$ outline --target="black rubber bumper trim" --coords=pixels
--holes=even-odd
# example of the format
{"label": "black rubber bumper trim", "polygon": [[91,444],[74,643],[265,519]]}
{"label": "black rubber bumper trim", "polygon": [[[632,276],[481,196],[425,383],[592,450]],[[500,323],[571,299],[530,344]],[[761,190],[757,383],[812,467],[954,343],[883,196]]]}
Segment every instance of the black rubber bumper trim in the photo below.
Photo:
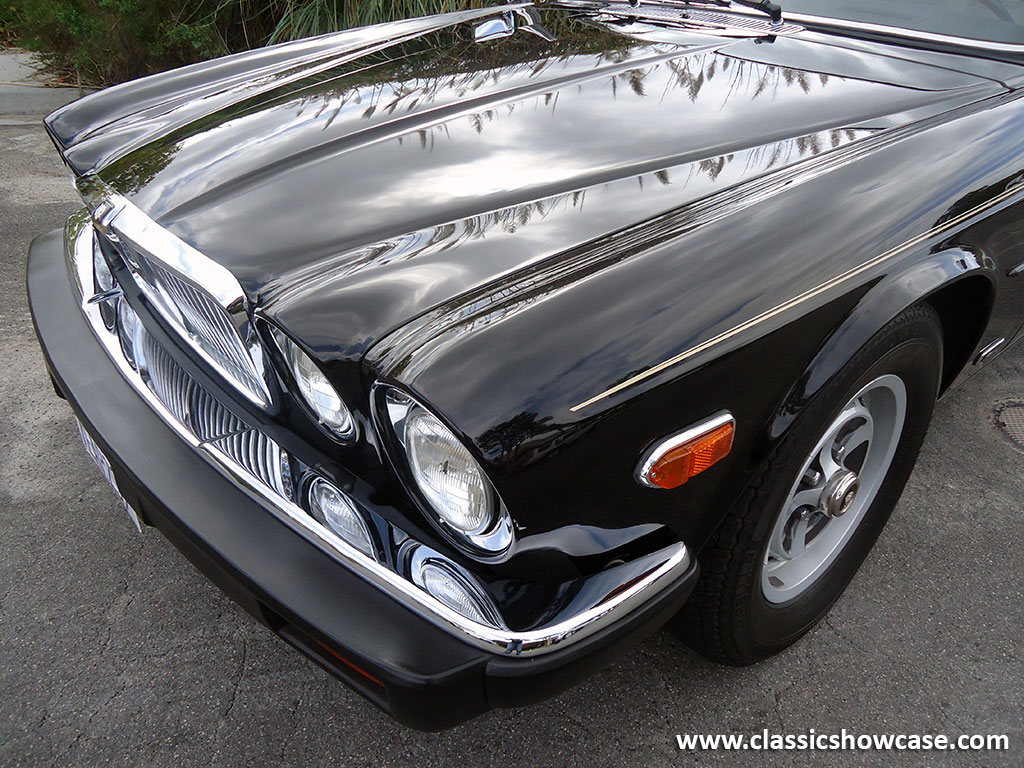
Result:
{"label": "black rubber bumper trim", "polygon": [[459,724],[491,708],[532,703],[564,690],[663,624],[686,600],[696,579],[696,565],[671,588],[609,628],[571,646],[536,659],[501,658],[466,644],[361,578],[285,525],[257,500],[220,473],[174,433],[117,372],[88,327],[72,293],[65,263],[62,232],[56,231],[36,239],[31,246],[28,268],[28,290],[34,325],[53,381],[111,462],[121,492],[148,524],[157,528],[209,578],[258,620],[407,726],[433,731]]}

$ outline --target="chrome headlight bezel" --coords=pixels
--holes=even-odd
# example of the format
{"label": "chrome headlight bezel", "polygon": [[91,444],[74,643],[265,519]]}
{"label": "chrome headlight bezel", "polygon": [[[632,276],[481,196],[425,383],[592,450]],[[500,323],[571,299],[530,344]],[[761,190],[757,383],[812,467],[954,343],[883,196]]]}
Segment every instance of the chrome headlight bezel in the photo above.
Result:
{"label": "chrome headlight bezel", "polygon": [[[385,445],[395,468],[411,496],[416,500],[431,522],[450,540],[464,550],[476,556],[489,557],[501,556],[508,552],[514,540],[514,530],[510,514],[486,473],[458,435],[436,413],[408,394],[390,385],[376,385],[372,394],[379,423],[378,430]],[[460,529],[444,516],[444,511],[431,502],[417,477],[406,439],[406,423],[416,410],[421,410],[439,423],[468,454],[490,500],[490,520],[473,530]]]}

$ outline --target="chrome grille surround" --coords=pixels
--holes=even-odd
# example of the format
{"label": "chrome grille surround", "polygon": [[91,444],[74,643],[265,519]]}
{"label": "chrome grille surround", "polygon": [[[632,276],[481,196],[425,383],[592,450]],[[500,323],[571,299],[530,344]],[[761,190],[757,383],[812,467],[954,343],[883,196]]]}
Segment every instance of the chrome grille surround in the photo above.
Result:
{"label": "chrome grille surround", "polygon": [[250,400],[261,407],[269,406],[271,398],[266,377],[266,364],[263,349],[250,318],[247,300],[235,277],[226,269],[203,255],[168,231],[159,226],[128,200],[94,177],[83,177],[76,183],[91,211],[95,229],[121,256],[132,273],[139,288],[161,315],[207,364]]}
{"label": "chrome grille surround", "polygon": [[[294,497],[289,456],[274,440],[243,422],[196,382],[159,344],[141,323],[137,322],[130,342],[132,357],[124,350],[128,341],[120,337],[118,326],[110,327],[104,320],[104,308],[117,307],[127,302],[115,281],[113,289],[97,293],[93,275],[93,263],[72,254],[71,264],[76,286],[82,295],[82,308],[94,331],[110,355],[137,389],[143,388],[150,394],[149,401],[166,421],[177,426],[179,434],[187,435],[189,442],[198,447],[212,445],[239,471],[244,472],[275,495],[290,500]],[[97,234],[86,213],[80,215],[72,216],[67,225],[68,247],[86,253],[95,253]]]}

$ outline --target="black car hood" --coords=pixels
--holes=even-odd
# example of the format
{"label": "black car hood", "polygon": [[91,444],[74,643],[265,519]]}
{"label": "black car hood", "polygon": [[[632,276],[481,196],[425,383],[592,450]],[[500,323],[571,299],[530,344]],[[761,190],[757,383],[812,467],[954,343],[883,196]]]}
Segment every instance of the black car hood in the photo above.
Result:
{"label": "black car hood", "polygon": [[454,297],[515,272],[553,262],[589,241],[751,179],[818,158],[838,148],[998,90],[994,81],[945,66],[874,52],[806,31],[787,37],[735,40],[628,20],[615,21],[547,9],[538,16],[555,41],[524,31],[504,40],[475,44],[472,28],[493,9],[383,25],[223,59],[113,88],[64,108],[48,118],[48,127],[75,172],[98,175],[164,226],[233,272],[264,313],[290,330],[325,360],[357,357],[388,332]]}

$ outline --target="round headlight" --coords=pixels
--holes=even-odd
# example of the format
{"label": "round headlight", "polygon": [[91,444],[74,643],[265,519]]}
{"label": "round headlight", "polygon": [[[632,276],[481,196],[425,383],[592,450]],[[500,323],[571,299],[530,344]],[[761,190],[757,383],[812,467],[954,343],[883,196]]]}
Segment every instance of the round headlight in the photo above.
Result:
{"label": "round headlight", "polygon": [[482,533],[492,525],[495,516],[492,495],[478,465],[460,441],[437,419],[423,408],[415,407],[405,420],[404,437],[412,474],[420,490],[442,520],[462,534],[470,535]]}
{"label": "round headlight", "polygon": [[98,244],[94,240],[93,253],[93,264],[94,282],[95,288],[98,293],[106,293],[112,290],[115,286],[115,280],[104,257]]}
{"label": "round headlight", "polygon": [[367,556],[376,559],[374,549],[367,525],[350,500],[339,490],[323,479],[318,478],[310,485],[308,496],[310,510],[315,518],[332,530],[335,534]]}
{"label": "round headlight", "polygon": [[132,368],[136,368],[136,342],[141,326],[138,316],[128,303],[122,298],[117,303],[117,331],[123,354]]}
{"label": "round headlight", "polygon": [[350,438],[355,432],[354,420],[350,411],[340,396],[314,361],[283,333],[274,332],[285,359],[296,382],[303,400],[324,426],[341,438]]}

